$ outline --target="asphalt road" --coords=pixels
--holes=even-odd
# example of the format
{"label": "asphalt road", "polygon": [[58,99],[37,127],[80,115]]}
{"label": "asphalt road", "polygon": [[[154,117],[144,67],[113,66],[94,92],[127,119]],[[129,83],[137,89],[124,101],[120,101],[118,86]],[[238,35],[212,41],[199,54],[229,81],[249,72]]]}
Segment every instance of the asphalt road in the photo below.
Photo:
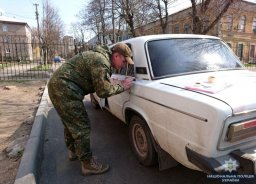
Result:
{"label": "asphalt road", "polygon": [[91,121],[92,126],[91,139],[91,145],[93,153],[101,161],[110,164],[111,168],[110,171],[104,174],[84,177],[80,174],[80,162],[76,161],[72,162],[67,159],[67,151],[64,143],[63,132],[63,126],[54,108],[49,109],[45,139],[44,158],[42,165],[42,173],[40,183],[43,184],[199,184],[214,183],[206,178],[206,174],[185,168],[181,165],[164,171],[159,171],[157,166],[151,167],[145,167],[139,164],[131,150],[128,137],[128,129],[122,122],[106,111],[98,110],[94,110],[87,98],[85,105]]}

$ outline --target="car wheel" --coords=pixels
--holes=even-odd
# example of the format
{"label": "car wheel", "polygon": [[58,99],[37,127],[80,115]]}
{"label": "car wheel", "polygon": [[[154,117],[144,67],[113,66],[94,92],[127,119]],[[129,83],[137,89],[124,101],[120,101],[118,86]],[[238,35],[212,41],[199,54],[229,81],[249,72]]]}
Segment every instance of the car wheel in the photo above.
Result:
{"label": "car wheel", "polygon": [[100,107],[99,103],[98,103],[93,94],[90,94],[90,98],[92,106],[96,109],[99,109]]}
{"label": "car wheel", "polygon": [[149,128],[146,123],[141,117],[137,116],[133,116],[131,119],[129,127],[129,136],[132,148],[137,158],[140,162],[142,164],[146,166],[150,166],[156,164],[157,156],[156,152],[153,145],[151,133]]}

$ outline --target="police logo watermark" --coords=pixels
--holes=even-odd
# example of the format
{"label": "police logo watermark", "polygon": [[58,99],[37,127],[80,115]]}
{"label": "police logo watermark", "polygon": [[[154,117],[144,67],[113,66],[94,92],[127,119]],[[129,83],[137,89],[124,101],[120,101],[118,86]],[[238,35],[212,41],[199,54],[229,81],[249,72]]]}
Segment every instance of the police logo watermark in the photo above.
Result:
{"label": "police logo watermark", "polygon": [[248,183],[246,182],[250,182],[255,181],[255,175],[248,174],[238,175],[240,174],[235,174],[237,171],[239,167],[239,162],[238,164],[236,160],[232,160],[230,157],[229,160],[225,160],[223,164],[223,165],[219,168],[225,172],[226,173],[220,174],[207,175],[207,178],[210,179],[219,180],[223,183],[239,183],[242,181]]}
{"label": "police logo watermark", "polygon": [[226,160],[224,165],[225,171],[229,171],[231,174],[232,171],[236,171],[236,170],[239,165],[238,165],[236,160],[232,160],[231,157],[227,162]]}

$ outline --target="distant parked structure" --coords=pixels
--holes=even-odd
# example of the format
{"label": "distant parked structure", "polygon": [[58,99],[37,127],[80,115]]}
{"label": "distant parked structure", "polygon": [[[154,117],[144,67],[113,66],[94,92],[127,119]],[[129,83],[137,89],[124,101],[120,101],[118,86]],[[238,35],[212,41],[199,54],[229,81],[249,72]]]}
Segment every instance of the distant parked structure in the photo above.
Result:
{"label": "distant parked structure", "polygon": [[71,58],[74,54],[75,47],[74,42],[74,38],[71,36],[64,36],[63,39],[63,53],[66,54],[61,57],[67,58]]}
{"label": "distant parked structure", "polygon": [[1,60],[10,61],[32,60],[33,60],[33,56],[32,45],[27,43],[31,43],[31,29],[26,22],[19,21],[14,18],[7,17],[2,15],[1,17],[0,15],[0,56]]}

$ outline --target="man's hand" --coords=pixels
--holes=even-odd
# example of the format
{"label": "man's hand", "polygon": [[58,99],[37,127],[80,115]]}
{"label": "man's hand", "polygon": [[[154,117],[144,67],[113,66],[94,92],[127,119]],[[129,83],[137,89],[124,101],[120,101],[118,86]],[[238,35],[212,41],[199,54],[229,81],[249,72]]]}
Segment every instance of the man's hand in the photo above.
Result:
{"label": "man's hand", "polygon": [[133,79],[132,77],[129,77],[125,78],[122,82],[122,84],[125,90],[127,90],[131,88]]}

